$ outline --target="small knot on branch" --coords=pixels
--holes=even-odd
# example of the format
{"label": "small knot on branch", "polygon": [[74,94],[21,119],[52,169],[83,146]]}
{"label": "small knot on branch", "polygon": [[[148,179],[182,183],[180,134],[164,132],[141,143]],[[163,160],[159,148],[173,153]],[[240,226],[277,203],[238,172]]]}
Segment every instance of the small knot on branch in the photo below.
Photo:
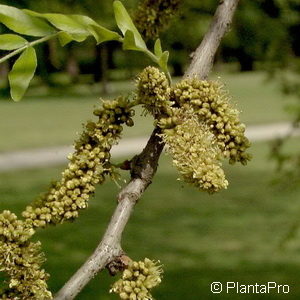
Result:
{"label": "small knot on branch", "polygon": [[131,260],[127,255],[123,254],[121,255],[116,257],[106,265],[107,270],[108,270],[110,275],[113,276],[114,276],[119,272],[121,272],[125,270],[128,266]]}

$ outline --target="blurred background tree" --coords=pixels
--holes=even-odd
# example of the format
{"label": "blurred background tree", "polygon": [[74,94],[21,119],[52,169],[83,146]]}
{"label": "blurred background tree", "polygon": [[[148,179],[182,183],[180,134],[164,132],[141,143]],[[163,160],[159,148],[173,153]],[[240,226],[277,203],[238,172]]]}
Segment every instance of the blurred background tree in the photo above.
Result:
{"label": "blurred background tree", "polygon": [[[270,79],[277,82],[283,94],[290,94],[297,95],[300,100],[300,80],[298,75],[300,70],[300,0],[260,0],[250,1],[242,0],[240,4],[231,30],[224,40],[217,54],[215,67],[218,72],[224,70],[238,72],[264,70]],[[96,45],[88,38],[80,48],[75,42],[71,43],[64,48],[57,46],[57,40],[52,40],[38,47],[40,62],[38,67],[39,83],[50,87],[69,86],[76,84],[85,84],[92,85],[101,83],[101,89],[104,95],[108,92],[108,81],[130,80],[145,64],[145,58],[138,53],[127,52],[121,51],[119,42],[112,42]],[[191,0],[183,0],[178,16],[173,19],[168,29],[160,35],[166,48],[171,49],[170,66],[174,76],[182,76],[190,60],[189,55],[198,44],[199,37],[203,37],[218,1],[214,0],[195,1]],[[57,12],[88,15],[104,25],[114,30],[112,5],[111,1],[77,0],[56,0],[52,1],[42,0],[38,1],[28,0],[3,0],[3,4],[15,5],[20,8],[28,8],[42,12]],[[0,68],[0,93],[8,96],[8,88],[6,79],[9,65],[4,63]],[[291,113],[295,127],[299,125],[300,113],[300,101],[295,101],[287,107]],[[277,141],[273,148],[273,156],[279,163],[280,170],[283,160],[289,161],[288,155],[280,155],[282,141]],[[127,0],[126,3],[133,15],[139,2],[135,0]],[[0,26],[0,32],[5,32],[5,28]]]}
{"label": "blurred background tree", "polygon": [[[265,0],[247,1],[243,0],[240,4],[231,32],[226,37],[217,57],[218,63],[233,63],[235,70],[248,71],[267,68],[274,70],[283,66],[296,68],[289,58],[296,58],[300,56],[300,37],[299,33],[300,25],[300,0]],[[143,60],[137,58],[135,54],[119,51],[120,44],[110,42],[106,47],[100,46],[95,47],[93,43],[86,42],[83,47],[77,47],[75,42],[65,49],[59,49],[55,46],[55,42],[51,41],[41,49],[45,58],[45,62],[38,70],[46,83],[52,84],[48,75],[61,69],[61,65],[70,75],[73,83],[79,80],[79,74],[86,74],[93,75],[88,82],[99,81],[105,72],[105,79],[126,79],[131,76],[133,70],[141,67]],[[191,0],[183,0],[179,15],[172,22],[172,26],[161,35],[168,49],[174,49],[170,61],[174,75],[182,75],[183,71],[189,60],[188,54],[196,47],[200,37],[204,35],[215,7],[218,1],[214,0],[195,1]],[[112,14],[111,1],[77,0],[34,1],[32,0],[10,1],[4,0],[3,4],[15,5],[20,8],[29,8],[42,12],[46,11],[88,15],[104,25],[109,26],[113,31]],[[135,0],[127,0],[126,5],[130,7],[132,12],[139,2]],[[122,72],[114,70],[116,65],[121,66]]]}

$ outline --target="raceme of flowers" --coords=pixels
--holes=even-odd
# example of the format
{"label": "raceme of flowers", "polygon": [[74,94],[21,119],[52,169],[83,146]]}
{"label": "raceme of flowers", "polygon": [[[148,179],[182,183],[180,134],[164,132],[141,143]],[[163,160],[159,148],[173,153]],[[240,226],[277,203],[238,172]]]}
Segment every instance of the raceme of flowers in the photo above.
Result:
{"label": "raceme of flowers", "polygon": [[[220,149],[217,144],[215,136],[209,129],[206,123],[200,122],[193,113],[189,113],[185,112],[181,109],[176,109],[175,115],[178,115],[177,119],[182,122],[172,128],[165,128],[162,135],[164,141],[167,145],[167,152],[171,154],[173,158],[173,163],[181,175],[184,181],[191,184],[200,189],[212,193],[228,187],[228,182],[225,178],[225,175],[221,164],[222,154]],[[164,124],[163,119],[160,124]]]}
{"label": "raceme of flowers", "polygon": [[138,102],[144,104],[146,109],[150,107],[150,112],[160,112],[157,116],[158,124],[162,130],[162,139],[166,143],[168,152],[172,155],[174,164],[185,181],[202,190],[212,193],[228,187],[228,182],[221,167],[221,160],[228,158],[230,163],[240,162],[245,165],[251,156],[246,152],[250,145],[245,135],[245,126],[239,121],[239,111],[231,104],[229,96],[223,89],[223,87],[219,82],[202,80],[196,78],[184,79],[172,87],[168,87],[167,77],[155,67],[147,67],[139,77],[137,96]]}
{"label": "raceme of flowers", "polygon": [[29,299],[36,300],[41,300],[52,299],[52,295],[47,289],[46,279],[50,276],[40,267],[44,261],[44,256],[40,251],[40,242],[30,242],[29,239],[35,232],[27,221],[18,220],[16,215],[7,210],[0,213],[0,272],[4,272],[9,278],[6,283],[6,285],[0,292],[1,299],[12,299],[25,300]]}
{"label": "raceme of flowers", "polygon": [[228,93],[223,90],[223,86],[218,82],[214,81],[201,81],[196,78],[181,80],[172,90],[172,99],[181,107],[192,108],[194,112],[198,117],[199,121],[202,121],[206,123],[214,134],[225,158],[229,158],[230,163],[239,162],[245,165],[250,158],[250,155],[246,151],[250,144],[245,134],[245,125],[239,121],[239,112],[230,102]]}
{"label": "raceme of flowers", "polygon": [[153,116],[160,115],[164,113],[168,113],[168,108],[173,104],[169,101],[171,90],[169,86],[168,80],[165,74],[161,72],[155,67],[149,66],[142,71],[137,80],[137,97],[138,103],[143,105]]}
{"label": "raceme of flowers", "polygon": [[159,261],[154,261],[146,258],[142,261],[130,261],[128,267],[123,271],[122,278],[115,282],[112,287],[110,291],[119,294],[120,299],[137,300],[152,300],[153,298],[150,292],[150,290],[160,284],[161,280],[162,269]]}
{"label": "raceme of flowers", "polygon": [[97,122],[90,121],[85,125],[85,129],[78,141],[75,142],[75,152],[68,157],[69,161],[68,167],[63,171],[61,180],[53,183],[48,192],[39,198],[23,212],[23,217],[35,227],[43,227],[47,224],[57,224],[78,217],[78,211],[87,207],[90,196],[94,193],[96,184],[102,184],[106,176],[111,174],[112,170],[110,162],[110,151],[112,146],[118,142],[121,133],[123,129],[122,124],[125,123],[131,127],[133,124],[132,117],[134,113],[127,99],[121,97],[113,101],[104,101],[103,106],[95,110],[94,114],[99,118]]}

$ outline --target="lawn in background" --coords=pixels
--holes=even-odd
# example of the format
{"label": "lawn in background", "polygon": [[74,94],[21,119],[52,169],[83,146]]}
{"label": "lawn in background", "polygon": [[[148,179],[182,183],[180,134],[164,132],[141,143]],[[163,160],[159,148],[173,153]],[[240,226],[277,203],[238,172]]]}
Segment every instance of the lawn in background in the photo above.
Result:
{"label": "lawn in background", "polygon": [[[8,99],[0,99],[0,135],[2,139],[0,145],[0,152],[41,147],[72,144],[76,137],[76,133],[81,131],[83,122],[92,118],[93,106],[99,104],[100,93],[99,88],[91,86],[81,86],[74,88],[54,89],[47,91],[43,88],[35,88],[29,89],[28,96],[18,103]],[[284,96],[279,92],[278,84],[271,81],[266,81],[266,74],[258,71],[248,73],[216,73],[213,77],[220,76],[225,83],[238,107],[242,111],[241,118],[247,124],[267,123],[288,120],[289,116],[283,110],[284,105],[293,99],[283,100]],[[153,120],[148,116],[146,120],[142,120],[140,108],[136,115],[136,126],[125,130],[125,137],[143,136],[151,132]],[[111,99],[123,92],[126,96],[134,87],[133,82],[114,82],[109,85],[110,95],[106,96]]]}
{"label": "lawn in background", "polygon": [[[176,180],[177,175],[167,156],[162,158],[157,176],[138,204],[124,234],[123,247],[132,258],[139,259],[146,257],[162,260],[165,272],[163,282],[154,292],[155,298],[160,300],[239,299],[300,299],[299,277],[300,269],[300,235],[298,234],[280,250],[279,245],[291,225],[299,219],[300,207],[300,190],[271,186],[270,181],[274,175],[274,168],[267,159],[269,149],[267,143],[257,143],[252,147],[253,159],[248,166],[227,166],[226,171],[230,184],[229,189],[215,195],[208,195],[202,192],[197,192],[194,188],[185,186]],[[52,291],[58,290],[62,285],[85,260],[96,246],[109,220],[116,203],[117,186],[111,182],[97,188],[96,197],[90,201],[90,208],[83,212],[76,222],[46,229],[38,232],[35,238],[41,240],[48,260],[45,267],[51,275],[49,285]],[[48,168],[4,173],[0,174],[0,210],[9,209],[18,213],[37,195],[45,190],[49,181],[58,177],[63,167]],[[282,295],[275,293],[267,295],[215,294],[210,293],[210,284],[214,281],[233,281],[242,284],[264,284],[269,281],[290,285],[290,293]],[[111,284],[114,280],[105,272],[96,277],[76,299],[80,300],[119,299],[107,293]],[[300,142],[295,138],[287,148],[299,150]]]}

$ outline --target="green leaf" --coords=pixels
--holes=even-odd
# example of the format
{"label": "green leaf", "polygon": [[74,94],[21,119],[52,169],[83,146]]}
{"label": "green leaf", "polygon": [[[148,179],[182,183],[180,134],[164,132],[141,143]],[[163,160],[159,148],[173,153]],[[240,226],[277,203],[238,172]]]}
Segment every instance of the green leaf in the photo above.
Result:
{"label": "green leaf", "polygon": [[168,63],[169,55],[169,51],[164,51],[160,58],[159,59],[158,63],[159,65],[162,69],[162,70],[167,71],[168,69]]}
{"label": "green leaf", "polygon": [[14,50],[22,47],[26,45],[27,43],[27,42],[23,37],[13,34],[2,34],[4,35],[0,35],[0,49],[3,50]]}
{"label": "green leaf", "polygon": [[131,31],[133,35],[135,41],[134,42],[136,48],[146,51],[147,47],[142,37],[133,23],[132,20],[127,11],[123,5],[120,1],[114,1],[113,5],[114,7],[115,18],[118,26],[122,33],[125,38],[127,31]]}
{"label": "green leaf", "polygon": [[24,51],[16,61],[13,66],[12,70],[10,72],[8,77],[10,85],[11,96],[14,101],[18,101],[22,98],[26,91],[32,78],[33,78],[37,65],[36,53],[33,47],[29,47]]}
{"label": "green leaf", "polygon": [[68,15],[53,13],[47,13],[45,14],[39,13],[29,10],[24,10],[24,11],[32,16],[43,18],[45,19],[58,29],[59,29],[68,33],[75,34],[85,35],[88,36],[89,34],[88,30],[81,24],[75,20],[76,19],[71,16],[73,15]]}
{"label": "green leaf", "polygon": [[14,7],[4,5],[0,5],[0,23],[2,23],[10,29],[18,33],[26,35],[35,36],[44,36],[49,35],[55,33],[55,30],[43,20],[30,16],[23,11]]}
{"label": "green leaf", "polygon": [[70,34],[66,32],[62,32],[64,31],[60,32],[58,35],[58,39],[62,47],[63,46],[64,46],[70,42],[74,40],[74,36],[73,36]]}
{"label": "green leaf", "polygon": [[162,56],[163,52],[162,50],[161,43],[160,39],[157,39],[154,46],[154,52],[158,59]]}
{"label": "green leaf", "polygon": [[89,33],[83,25],[77,22],[71,16],[60,14],[43,14],[44,17],[53,25],[57,28],[59,29],[67,32],[73,34],[89,35]]}
{"label": "green leaf", "polygon": [[99,25],[91,25],[91,29],[92,29],[94,33],[92,33],[94,36],[97,42],[97,44],[99,44],[106,41],[110,41],[114,40],[119,41],[121,40],[121,36],[116,32],[111,31]]}
{"label": "green leaf", "polygon": [[61,45],[64,46],[70,42],[73,41],[80,42],[84,41],[87,37],[86,35],[78,34],[73,34],[62,31],[58,34],[58,38]]}
{"label": "green leaf", "polygon": [[92,35],[93,35],[97,43],[98,44],[106,41],[115,40],[120,40],[121,36],[117,33],[109,30],[100,25],[92,19],[86,16],[78,15],[72,15],[71,17],[79,23],[83,25],[90,33]]}
{"label": "green leaf", "polygon": [[41,14],[33,11],[27,10],[23,10],[29,14],[36,17],[44,18],[50,22],[54,26],[64,32],[59,34],[59,39],[62,45],[66,45],[70,41],[74,40],[78,42],[81,42],[91,35],[96,39],[97,44],[105,41],[112,40],[120,40],[121,36],[117,33],[109,30],[101,26],[96,22],[92,19],[86,16],[80,15],[74,15],[52,14]]}
{"label": "green leaf", "polygon": [[136,45],[136,43],[133,32],[131,30],[127,30],[125,34],[125,36],[123,42],[123,49],[126,50],[144,51],[146,50],[142,49]]}
{"label": "green leaf", "polygon": [[46,19],[49,22],[58,29],[66,33],[59,33],[59,41],[63,46],[73,40],[80,42],[84,41],[87,37],[91,35],[85,26],[79,22],[71,15],[58,14],[54,13],[49,13],[45,14],[39,13],[26,9],[25,12],[33,16]]}

